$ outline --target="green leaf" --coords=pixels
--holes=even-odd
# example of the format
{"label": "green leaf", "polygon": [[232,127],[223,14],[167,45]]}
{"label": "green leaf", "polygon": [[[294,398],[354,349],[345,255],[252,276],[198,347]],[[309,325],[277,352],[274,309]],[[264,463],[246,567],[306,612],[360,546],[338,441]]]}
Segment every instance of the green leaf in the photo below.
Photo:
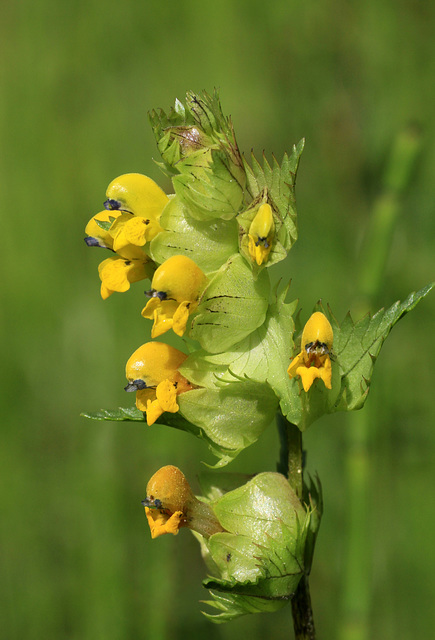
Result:
{"label": "green leaf", "polygon": [[219,613],[212,614],[204,611],[202,611],[206,618],[212,622],[219,624],[230,621],[244,615],[256,613],[270,612],[274,612],[282,608],[287,604],[287,600],[269,600],[264,598],[213,591],[211,589],[210,593],[214,600],[201,601],[212,608],[216,609]]}
{"label": "green leaf", "polygon": [[273,156],[272,168],[263,155],[263,168],[252,153],[252,168],[244,159],[244,164],[247,177],[247,188],[255,200],[266,189],[268,200],[278,218],[276,229],[276,238],[287,253],[297,238],[297,215],[295,201],[295,181],[300,158],[304,147],[304,139],[294,146],[290,157],[285,153],[280,166]]}
{"label": "green leaf", "polygon": [[381,309],[371,318],[369,314],[355,324],[348,313],[340,328],[334,317],[330,314],[331,324],[334,331],[334,341],[333,350],[339,365],[341,381],[340,397],[335,406],[335,410],[349,410],[360,409],[364,404],[369,391],[370,382],[375,362],[386,338],[395,324],[417,305],[434,287],[435,282],[418,291],[411,293],[403,303],[397,302],[387,310]]}
{"label": "green leaf", "polygon": [[150,254],[154,261],[161,264],[169,258],[175,255],[184,255],[193,259],[198,266],[206,273],[218,270],[228,259],[231,255],[237,252],[237,226],[234,220],[228,221],[217,219],[210,221],[199,221],[191,217],[179,198],[175,195],[165,208],[159,222],[164,230],[155,237],[150,244]]}
{"label": "green leaf", "polygon": [[236,457],[241,451],[255,442],[274,419],[277,407],[276,397],[268,386],[251,383],[247,381],[234,383],[218,389],[197,389],[181,394],[178,398],[181,415],[198,430],[197,434],[208,442],[210,448],[220,459],[216,466],[223,466]]}
{"label": "green leaf", "polygon": [[293,317],[297,302],[285,303],[285,298],[289,289],[285,288],[277,298],[276,302],[270,305],[264,323],[246,338],[234,345],[225,353],[211,354],[203,350],[196,351],[187,358],[180,369],[181,373],[193,383],[205,387],[218,387],[223,382],[242,378],[246,378],[254,382],[268,383],[272,388],[280,400],[284,412],[288,412],[292,401],[291,382],[287,375],[287,371],[294,348],[293,341],[294,326]]}
{"label": "green leaf", "polygon": [[317,419],[326,413],[355,410],[362,408],[368,396],[374,365],[384,342],[393,327],[403,316],[414,308],[433,288],[435,284],[431,284],[417,292],[411,293],[403,303],[397,302],[387,310],[381,309],[372,318],[369,314],[355,324],[349,313],[340,326],[330,310],[326,312],[320,304],[317,308],[329,317],[334,333],[332,368],[332,389],[328,390],[320,380],[316,381],[307,393],[303,391],[299,380],[295,378],[291,380],[288,389],[288,395],[281,403],[281,409],[288,420],[296,425],[303,431]]}
{"label": "green leaf", "polygon": [[224,116],[221,107],[217,90],[210,95],[205,92],[198,94],[187,92],[185,104],[178,100],[167,115],[163,110],[150,112],[149,118],[157,141],[158,148],[162,156],[163,163],[158,163],[168,175],[194,172],[200,167],[212,167],[212,174],[219,174],[219,168],[211,166],[217,159],[210,154],[211,150],[217,151],[219,156],[229,172],[229,179],[237,182],[243,190],[246,180],[242,161],[235,137],[231,119]]}
{"label": "green leaf", "polygon": [[190,155],[178,163],[179,174],[173,177],[173,185],[176,193],[187,207],[191,215],[199,220],[212,220],[218,218],[229,220],[235,217],[241,208],[243,200],[243,186],[235,179],[228,161],[222,153],[215,151],[206,153],[202,151]]}
{"label": "green leaf", "polygon": [[268,306],[270,282],[266,271],[262,271],[257,279],[253,278],[251,270],[240,254],[234,254],[221,268],[212,279],[201,296],[199,304],[192,321],[190,337],[198,341],[202,348],[211,353],[215,353],[227,351],[235,344],[247,336],[264,322]]}
{"label": "green leaf", "polygon": [[101,221],[96,218],[94,218],[94,220],[99,227],[106,231],[109,231],[115,219],[115,217],[109,216],[109,221]]}
{"label": "green leaf", "polygon": [[111,410],[102,409],[94,412],[84,412],[79,415],[90,419],[102,421],[102,420],[111,421],[125,421],[146,422],[143,411],[139,411],[136,407],[130,407],[126,408],[119,408]]}

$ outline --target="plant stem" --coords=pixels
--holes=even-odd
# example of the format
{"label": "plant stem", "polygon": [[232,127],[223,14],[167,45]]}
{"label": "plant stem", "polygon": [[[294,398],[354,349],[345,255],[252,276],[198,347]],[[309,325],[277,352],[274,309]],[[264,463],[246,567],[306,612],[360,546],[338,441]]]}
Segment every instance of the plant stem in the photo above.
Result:
{"label": "plant stem", "polygon": [[[287,421],[282,414],[277,414],[277,422],[281,447],[278,471],[287,476],[290,485],[300,500],[302,500],[303,492],[303,464],[302,433],[295,425]],[[292,611],[295,640],[315,640],[315,631],[309,586],[308,576],[305,572],[302,576],[292,600]]]}
{"label": "plant stem", "polygon": [[296,640],[315,640],[316,637],[314,623],[309,586],[308,577],[305,573],[299,583],[295,594],[292,600],[292,612],[295,637]]}

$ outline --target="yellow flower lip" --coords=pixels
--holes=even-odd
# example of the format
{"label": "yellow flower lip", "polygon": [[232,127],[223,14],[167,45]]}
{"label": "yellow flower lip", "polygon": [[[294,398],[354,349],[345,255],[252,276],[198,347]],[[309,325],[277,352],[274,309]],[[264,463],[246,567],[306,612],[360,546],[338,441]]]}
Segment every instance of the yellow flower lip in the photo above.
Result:
{"label": "yellow flower lip", "polygon": [[315,312],[309,319],[304,328],[302,335],[301,345],[302,349],[300,353],[293,359],[288,368],[288,374],[290,378],[300,376],[305,393],[310,389],[316,378],[321,378],[328,389],[332,389],[332,372],[331,359],[333,340],[333,332],[332,327],[325,315],[320,312]]}
{"label": "yellow flower lip", "polygon": [[149,259],[144,253],[141,259],[126,259],[115,256],[108,258],[99,264],[98,270],[101,282],[101,295],[103,299],[107,299],[113,292],[124,292],[128,290],[131,284],[146,278],[149,276]]}

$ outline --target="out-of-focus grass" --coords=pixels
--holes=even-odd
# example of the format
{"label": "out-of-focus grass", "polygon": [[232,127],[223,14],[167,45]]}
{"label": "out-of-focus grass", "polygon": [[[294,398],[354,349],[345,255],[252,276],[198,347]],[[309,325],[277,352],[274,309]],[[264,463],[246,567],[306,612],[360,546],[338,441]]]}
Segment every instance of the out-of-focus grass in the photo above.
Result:
{"label": "out-of-focus grass", "polygon": [[[232,114],[241,149],[274,152],[278,158],[304,135],[307,140],[297,185],[301,238],[292,251],[286,274],[306,316],[319,296],[342,318],[356,293],[355,263],[370,208],[380,186],[380,176],[392,139],[409,121],[420,125],[425,146],[412,183],[404,197],[378,305],[389,304],[434,279],[434,137],[435,7],[430,3],[375,1],[356,4],[342,1],[269,3],[224,0],[213,7],[195,0],[176,3],[75,1],[70,3],[25,1],[4,7],[0,26],[2,241],[2,326],[0,538],[4,576],[1,585],[3,635],[9,639],[90,639],[207,637],[225,640],[248,634],[252,639],[289,637],[290,611],[242,619],[224,627],[213,627],[200,616],[197,600],[207,596],[199,582],[205,573],[194,541],[186,532],[151,543],[140,503],[148,477],[162,464],[175,463],[193,477],[211,457],[201,444],[175,431],[131,425],[89,423],[79,417],[80,410],[131,403],[124,393],[124,363],[133,350],[148,337],[148,326],[138,313],[144,298],[140,285],[103,303],[99,298],[96,268],[100,256],[82,243],[84,225],[102,206],[106,186],[115,175],[138,170],[161,180],[151,158],[158,156],[145,114],[150,108],[168,106],[187,89],[220,87],[224,110]],[[373,536],[371,638],[431,637],[435,621],[431,606],[435,589],[433,543],[434,386],[433,299],[428,299],[393,331],[378,361],[369,403],[373,424],[373,481],[369,529]],[[346,508],[343,481],[344,416],[332,416],[314,425],[306,435],[310,470],[318,470],[324,485],[326,509],[312,576],[312,590],[319,636],[333,639],[339,610]],[[242,455],[233,468],[247,470],[274,469],[278,441],[272,428],[258,445]]]}

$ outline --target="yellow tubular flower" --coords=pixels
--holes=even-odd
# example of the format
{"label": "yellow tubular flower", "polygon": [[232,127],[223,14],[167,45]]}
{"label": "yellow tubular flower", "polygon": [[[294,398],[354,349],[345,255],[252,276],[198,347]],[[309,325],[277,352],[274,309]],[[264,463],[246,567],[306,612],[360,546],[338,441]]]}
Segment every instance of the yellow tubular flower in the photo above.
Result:
{"label": "yellow tubular flower", "polygon": [[157,222],[164,208],[169,201],[168,197],[158,185],[151,179],[144,175],[136,173],[123,174],[111,182],[107,189],[106,193],[107,199],[105,203],[106,208],[110,209],[121,210]]}
{"label": "yellow tubular flower", "polygon": [[169,465],[162,468],[154,474],[148,483],[146,491],[148,496],[142,501],[150,528],[152,539],[168,533],[176,535],[181,527],[188,527],[207,537],[223,530],[216,517],[209,506],[195,497],[187,480],[182,472],[175,466]]}
{"label": "yellow tubular flower", "polygon": [[136,391],[136,405],[139,410],[146,412],[147,424],[152,425],[165,411],[175,413],[180,409],[176,399],[178,395],[194,388],[177,370],[188,356],[184,353],[166,344],[158,342],[148,342],[135,351],[129,359],[126,366],[126,375],[128,383],[124,390],[131,392]]}
{"label": "yellow tubular flower", "polygon": [[291,379],[298,375],[301,377],[303,386],[305,393],[309,390],[316,378],[321,378],[328,389],[332,388],[331,380],[332,376],[331,359],[332,346],[333,342],[333,331],[331,325],[325,315],[320,312],[315,312],[309,319],[305,326],[302,334],[301,351],[292,361],[288,369],[288,374]]}
{"label": "yellow tubular flower", "polygon": [[155,338],[172,328],[175,333],[180,336],[184,334],[189,316],[197,307],[199,297],[206,284],[206,276],[198,266],[189,258],[185,256],[173,256],[167,260],[156,270],[151,283],[152,289],[147,293],[151,298],[142,311],[142,316],[154,321],[151,336]]}
{"label": "yellow tubular flower", "polygon": [[98,268],[101,281],[101,296],[105,301],[113,292],[125,292],[130,288],[130,284],[149,277],[150,273],[149,260],[143,253],[142,258],[130,260],[116,257],[111,257],[101,262]]}
{"label": "yellow tubular flower", "polygon": [[270,205],[266,203],[260,206],[257,213],[252,222],[249,229],[249,244],[248,248],[251,259],[259,266],[268,260],[268,257],[271,250],[275,227],[273,218],[272,209]]}
{"label": "yellow tubular flower", "polygon": [[169,200],[167,196],[154,181],[142,174],[132,173],[122,175],[111,182],[106,192],[107,198],[105,205],[106,209],[121,211],[122,213],[115,221],[110,230],[113,241],[113,250],[121,255],[125,248],[131,245],[141,247],[154,238],[162,229],[158,223],[162,212]]}

